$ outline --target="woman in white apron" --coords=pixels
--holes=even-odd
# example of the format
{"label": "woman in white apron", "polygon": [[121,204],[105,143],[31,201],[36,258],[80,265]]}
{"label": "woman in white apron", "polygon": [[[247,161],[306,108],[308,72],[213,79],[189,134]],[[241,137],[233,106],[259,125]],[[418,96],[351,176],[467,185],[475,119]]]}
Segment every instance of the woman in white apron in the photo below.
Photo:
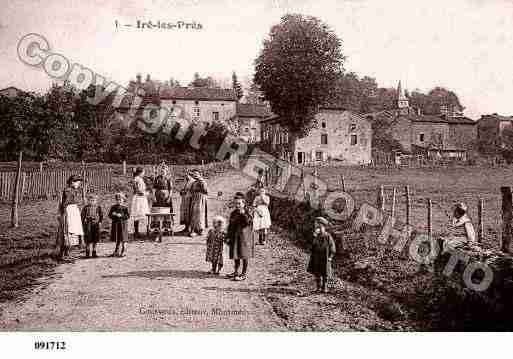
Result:
{"label": "woman in white apron", "polygon": [[253,202],[253,207],[255,208],[253,216],[253,230],[258,233],[259,240],[258,244],[262,245],[265,243],[267,232],[271,225],[271,219],[269,209],[270,199],[266,192],[265,188],[260,187],[257,195]]}
{"label": "woman in white apron", "polygon": [[139,238],[140,229],[146,227],[147,223],[147,217],[146,215],[150,213],[150,210],[147,195],[146,185],[143,178],[144,176],[144,169],[140,167],[137,167],[134,173],[133,188],[134,193],[132,198],[130,210],[130,222],[129,220],[130,227],[129,232],[134,234],[135,238]]}
{"label": "woman in white apron", "polygon": [[79,244],[79,236],[83,236],[83,230],[80,211],[78,206],[81,201],[82,195],[79,189],[82,180],[80,177],[73,175],[67,180],[67,186],[63,191],[59,207],[59,227],[57,241],[57,245],[59,248],[59,258],[62,259],[69,256],[69,251],[71,246],[75,246]]}

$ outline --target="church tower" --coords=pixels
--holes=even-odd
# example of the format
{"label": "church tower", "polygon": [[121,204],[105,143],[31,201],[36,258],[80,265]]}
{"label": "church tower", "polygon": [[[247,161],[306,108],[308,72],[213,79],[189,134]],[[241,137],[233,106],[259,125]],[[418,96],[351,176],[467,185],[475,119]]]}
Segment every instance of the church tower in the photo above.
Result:
{"label": "church tower", "polygon": [[398,108],[401,112],[402,113],[408,113],[409,105],[409,101],[404,92],[402,88],[401,81],[399,81],[397,91],[398,95],[397,104]]}

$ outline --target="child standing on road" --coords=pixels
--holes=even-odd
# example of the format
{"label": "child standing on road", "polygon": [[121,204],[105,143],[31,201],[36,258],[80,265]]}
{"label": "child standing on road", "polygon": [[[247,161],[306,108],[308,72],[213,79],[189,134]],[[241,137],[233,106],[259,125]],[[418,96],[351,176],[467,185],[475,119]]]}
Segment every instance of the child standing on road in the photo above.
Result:
{"label": "child standing on road", "polygon": [[314,224],[314,229],[312,243],[310,260],[307,269],[307,271],[316,277],[317,288],[316,292],[328,293],[327,281],[332,277],[332,260],[336,252],[336,248],[335,243],[331,235],[325,230],[329,223],[324,217],[316,217]]}
{"label": "child standing on road", "polygon": [[269,209],[270,199],[266,192],[265,187],[260,187],[258,190],[258,194],[253,202],[254,211],[253,222],[253,229],[258,235],[259,240],[258,244],[263,245],[265,243],[267,232],[271,225],[271,219]]}
{"label": "child standing on road", "polygon": [[[110,257],[123,257],[125,252],[125,242],[128,236],[128,221],[130,217],[128,209],[124,204],[125,199],[125,195],[122,193],[117,193],[115,196],[116,204],[112,206],[109,212],[109,217],[112,221],[111,232],[111,240],[116,242],[115,252]],[[121,245],[121,253],[119,251]]]}
{"label": "child standing on road", "polygon": [[213,229],[210,229],[207,236],[206,245],[207,243],[206,260],[207,262],[211,262],[212,266],[211,274],[218,275],[223,266],[223,247],[225,239],[225,232],[224,232],[226,221],[223,216],[216,216],[213,220]]}
{"label": "child standing on road", "polygon": [[[235,205],[236,209],[231,213],[227,230],[227,239],[229,246],[230,259],[234,259],[234,272],[228,275],[228,277],[236,281],[242,281],[246,279],[248,267],[248,260],[254,257],[254,244],[252,226],[252,217],[246,208],[246,203],[243,194],[237,193],[235,197]],[[241,262],[242,259],[242,274],[238,273]]]}
{"label": "child standing on road", "polygon": [[85,257],[89,258],[91,253],[93,258],[97,258],[96,247],[99,241],[100,237],[100,232],[101,224],[103,220],[103,212],[101,206],[97,205],[98,200],[98,196],[94,194],[90,194],[88,197],[88,204],[83,208],[81,213],[82,221],[84,232],[84,240],[86,248],[85,251]]}

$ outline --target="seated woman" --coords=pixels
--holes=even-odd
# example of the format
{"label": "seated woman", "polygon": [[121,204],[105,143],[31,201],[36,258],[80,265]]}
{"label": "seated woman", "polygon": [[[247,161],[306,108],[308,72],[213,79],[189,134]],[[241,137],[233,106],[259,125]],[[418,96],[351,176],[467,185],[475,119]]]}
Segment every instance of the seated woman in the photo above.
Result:
{"label": "seated woman", "polygon": [[153,204],[154,207],[169,207],[171,212],[173,212],[172,196],[172,186],[171,182],[169,178],[169,168],[165,165],[161,165],[158,176],[155,178],[153,187],[154,189],[155,202]]}
{"label": "seated woman", "polygon": [[443,250],[444,252],[448,250],[457,248],[465,244],[476,244],[476,237],[474,227],[467,213],[467,206],[463,203],[458,203],[454,208],[452,224],[448,229],[448,233],[443,236]]}

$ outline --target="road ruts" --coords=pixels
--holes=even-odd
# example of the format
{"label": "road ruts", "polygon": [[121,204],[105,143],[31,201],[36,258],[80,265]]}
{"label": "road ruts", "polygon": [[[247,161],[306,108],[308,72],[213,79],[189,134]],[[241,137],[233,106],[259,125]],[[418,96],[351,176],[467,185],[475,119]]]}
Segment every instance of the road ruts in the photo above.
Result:
{"label": "road ruts", "polygon": [[[0,321],[0,330],[114,330],[118,331],[137,330],[283,330],[282,324],[261,293],[261,285],[267,276],[266,264],[268,253],[266,249],[259,247],[257,257],[253,260],[248,279],[243,282],[236,282],[208,274],[209,264],[205,262],[205,237],[192,238],[176,236],[172,239],[165,239],[164,243],[142,242],[129,243],[127,257],[119,259],[105,257],[113,252],[113,243],[99,244],[99,259],[78,259],[73,263],[60,264],[52,276],[40,278],[40,283],[23,301],[3,303]],[[221,213],[227,216],[226,201],[237,191],[245,191],[252,182],[246,177],[233,170],[212,181],[210,185],[211,193],[224,192],[221,200],[209,200],[209,217]],[[225,266],[222,273],[232,272],[232,266],[225,251]]]}

